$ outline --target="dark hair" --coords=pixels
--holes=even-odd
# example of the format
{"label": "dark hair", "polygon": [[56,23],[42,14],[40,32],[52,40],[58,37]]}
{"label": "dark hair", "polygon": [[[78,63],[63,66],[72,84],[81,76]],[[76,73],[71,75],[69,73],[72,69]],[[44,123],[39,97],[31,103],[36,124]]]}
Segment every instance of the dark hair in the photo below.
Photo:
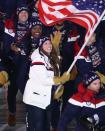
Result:
{"label": "dark hair", "polygon": [[55,76],[59,76],[60,71],[59,67],[60,69],[59,64],[60,66],[60,61],[56,52],[52,46],[52,51],[50,57],[50,62],[54,69],[54,74]]}
{"label": "dark hair", "polygon": [[[42,46],[40,46],[39,49],[40,55],[41,53],[41,52],[45,54],[49,59],[50,61],[51,66],[52,65],[54,72],[54,76],[59,76],[59,64],[60,62],[56,52],[53,48],[52,46],[52,50],[50,54],[50,56],[48,53],[43,50]],[[42,53],[42,55],[43,55],[43,54]]]}

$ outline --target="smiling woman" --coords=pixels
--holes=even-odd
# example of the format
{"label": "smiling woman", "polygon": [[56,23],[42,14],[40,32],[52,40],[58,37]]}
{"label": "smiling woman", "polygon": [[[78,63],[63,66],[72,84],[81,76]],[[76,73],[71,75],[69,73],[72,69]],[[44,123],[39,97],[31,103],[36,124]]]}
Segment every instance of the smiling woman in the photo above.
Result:
{"label": "smiling woman", "polygon": [[25,4],[23,5],[22,5],[17,8],[17,12],[18,18],[20,22],[26,22],[28,19],[29,15],[28,11],[29,12],[28,6]]}
{"label": "smiling woman", "polygon": [[39,45],[40,49],[48,55],[50,55],[50,54],[52,50],[52,45],[50,40],[48,39],[50,38],[45,37],[45,38],[41,40],[43,41],[40,41]]}
{"label": "smiling woman", "polygon": [[57,75],[59,71],[57,65],[56,59],[53,58],[52,53],[52,46],[51,41],[49,37],[42,37],[40,40],[39,44],[39,48],[38,48],[32,53],[31,58],[32,63],[31,64],[29,74],[29,78],[26,84],[26,85],[23,97],[23,101],[26,105],[27,111],[27,117],[26,115],[28,125],[27,127],[27,131],[50,131],[51,113],[51,103],[52,91],[53,85],[59,85],[60,83],[64,83],[69,80],[69,77],[70,75],[66,73],[64,73],[61,77],[55,76],[55,74]]}
{"label": "smiling woman", "polygon": [[34,38],[39,38],[41,36],[42,32],[42,28],[43,26],[40,20],[36,19],[32,19],[31,22],[31,36]]}

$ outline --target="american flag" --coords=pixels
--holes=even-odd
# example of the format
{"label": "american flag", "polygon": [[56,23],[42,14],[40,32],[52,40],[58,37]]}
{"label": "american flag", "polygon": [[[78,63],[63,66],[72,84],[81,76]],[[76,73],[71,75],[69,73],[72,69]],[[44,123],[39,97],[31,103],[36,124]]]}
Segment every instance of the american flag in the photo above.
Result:
{"label": "american flag", "polygon": [[39,0],[38,8],[39,12],[40,19],[45,25],[50,26],[55,24],[61,21],[68,20],[76,23],[84,27],[89,31],[92,29],[97,22],[99,18],[99,17],[104,10],[105,6],[105,0]]}

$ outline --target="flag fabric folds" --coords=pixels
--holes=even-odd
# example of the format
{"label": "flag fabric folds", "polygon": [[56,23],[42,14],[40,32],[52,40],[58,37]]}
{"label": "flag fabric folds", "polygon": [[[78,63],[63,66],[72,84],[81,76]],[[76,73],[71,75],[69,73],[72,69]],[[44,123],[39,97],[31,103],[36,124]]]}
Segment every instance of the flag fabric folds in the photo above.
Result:
{"label": "flag fabric folds", "polygon": [[40,19],[45,25],[50,26],[51,26],[61,21],[68,20],[78,24],[82,26],[87,29],[88,34],[90,31],[94,26],[97,22],[99,18],[99,17],[103,11],[105,7],[105,0],[39,0],[38,8],[39,12]]}

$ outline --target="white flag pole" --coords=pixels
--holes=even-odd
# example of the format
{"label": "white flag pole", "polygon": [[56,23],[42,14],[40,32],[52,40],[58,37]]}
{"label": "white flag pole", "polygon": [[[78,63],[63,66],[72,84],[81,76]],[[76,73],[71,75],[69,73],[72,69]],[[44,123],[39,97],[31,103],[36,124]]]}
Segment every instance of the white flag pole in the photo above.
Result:
{"label": "white flag pole", "polygon": [[105,14],[105,9],[99,18],[98,21],[95,25],[93,29],[90,33],[89,37],[88,37],[83,45],[77,55],[72,63],[67,71],[68,74],[72,69],[78,59],[78,58],[82,52],[89,41],[92,35],[101,21],[103,17]]}

